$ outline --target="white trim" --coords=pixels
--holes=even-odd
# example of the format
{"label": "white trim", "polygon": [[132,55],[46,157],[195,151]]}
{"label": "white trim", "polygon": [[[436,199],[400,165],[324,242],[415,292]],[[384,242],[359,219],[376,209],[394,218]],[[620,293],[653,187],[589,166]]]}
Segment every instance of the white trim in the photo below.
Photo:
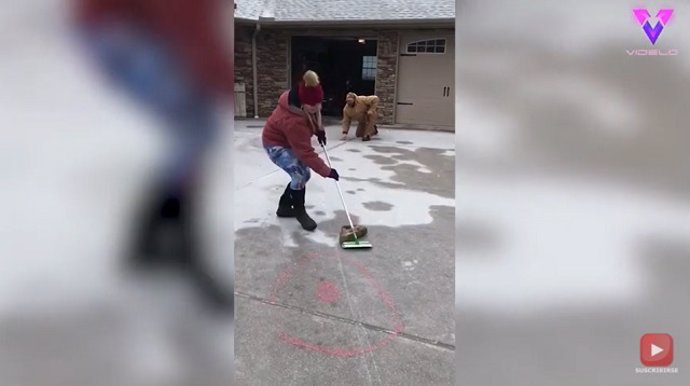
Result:
{"label": "white trim", "polygon": [[[408,54],[434,55],[442,55],[446,54],[447,50],[447,38],[431,38],[419,40],[412,41],[405,44],[405,53]],[[433,41],[437,41],[438,40],[443,40],[443,52],[415,52],[409,51],[410,45],[417,43]]]}

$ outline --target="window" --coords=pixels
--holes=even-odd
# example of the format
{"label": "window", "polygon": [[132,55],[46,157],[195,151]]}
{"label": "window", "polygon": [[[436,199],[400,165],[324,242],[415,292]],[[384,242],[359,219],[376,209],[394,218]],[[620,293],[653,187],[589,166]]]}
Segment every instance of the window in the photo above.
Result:
{"label": "window", "polygon": [[412,42],[407,45],[407,53],[423,53],[444,54],[446,46],[446,39],[436,39],[434,40],[429,40]]}
{"label": "window", "polygon": [[375,80],[376,76],[377,58],[376,56],[362,56],[362,80]]}

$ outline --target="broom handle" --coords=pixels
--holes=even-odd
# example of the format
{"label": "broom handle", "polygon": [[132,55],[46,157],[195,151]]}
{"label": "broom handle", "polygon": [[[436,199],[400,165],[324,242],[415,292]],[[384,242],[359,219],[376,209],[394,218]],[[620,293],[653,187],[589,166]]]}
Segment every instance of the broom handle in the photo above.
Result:
{"label": "broom handle", "polygon": [[[342,203],[345,210],[346,215],[355,239],[355,242],[357,242],[357,238],[355,230],[355,228],[352,221],[343,195],[338,181],[334,179]],[[324,145],[322,143],[321,146],[328,162],[329,167],[332,169],[330,158]]]}

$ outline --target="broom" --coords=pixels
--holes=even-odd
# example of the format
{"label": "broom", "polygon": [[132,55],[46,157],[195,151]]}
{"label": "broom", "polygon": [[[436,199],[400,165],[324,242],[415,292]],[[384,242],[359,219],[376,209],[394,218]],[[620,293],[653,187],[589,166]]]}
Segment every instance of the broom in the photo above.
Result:
{"label": "broom", "polygon": [[[365,240],[360,240],[357,234],[357,228],[354,226],[350,215],[342,192],[338,181],[334,180],[349,223],[349,229],[352,233],[354,240],[352,241],[344,240],[346,241],[341,241],[341,247],[344,249],[366,249],[374,247],[371,243]],[[322,143],[321,146],[326,157],[329,167],[333,168],[332,167],[330,158],[324,145]],[[341,229],[341,237],[347,228],[347,226],[343,226]]]}

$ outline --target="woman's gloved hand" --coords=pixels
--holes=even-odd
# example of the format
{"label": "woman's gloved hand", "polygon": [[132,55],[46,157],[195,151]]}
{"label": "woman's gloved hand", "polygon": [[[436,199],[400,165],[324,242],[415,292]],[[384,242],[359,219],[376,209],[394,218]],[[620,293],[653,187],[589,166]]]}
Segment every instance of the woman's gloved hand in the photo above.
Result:
{"label": "woman's gloved hand", "polygon": [[339,181],[339,175],[336,169],[331,168],[330,174],[329,174],[328,178],[331,178],[337,181]]}
{"label": "woman's gloved hand", "polygon": [[316,130],[316,135],[318,139],[319,145],[320,143],[323,147],[324,146],[328,143],[327,142],[325,130]]}

